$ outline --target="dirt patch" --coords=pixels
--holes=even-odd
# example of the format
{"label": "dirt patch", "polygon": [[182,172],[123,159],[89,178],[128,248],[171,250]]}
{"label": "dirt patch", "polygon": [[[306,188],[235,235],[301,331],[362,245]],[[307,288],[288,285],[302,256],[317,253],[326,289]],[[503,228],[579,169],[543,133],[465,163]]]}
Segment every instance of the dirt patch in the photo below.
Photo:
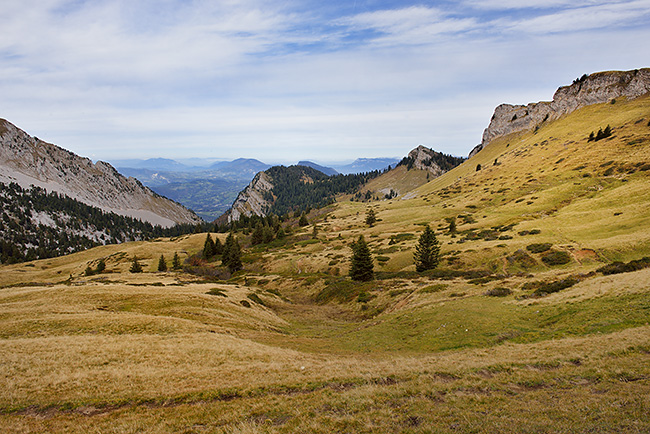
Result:
{"label": "dirt patch", "polygon": [[577,262],[581,263],[586,260],[589,261],[598,261],[599,259],[598,255],[594,250],[590,249],[583,249],[572,252],[574,258]]}

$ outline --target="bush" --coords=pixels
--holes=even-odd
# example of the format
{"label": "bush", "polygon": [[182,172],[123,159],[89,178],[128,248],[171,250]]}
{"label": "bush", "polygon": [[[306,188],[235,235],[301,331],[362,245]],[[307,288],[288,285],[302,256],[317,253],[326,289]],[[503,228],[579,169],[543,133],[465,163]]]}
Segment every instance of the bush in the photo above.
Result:
{"label": "bush", "polygon": [[537,289],[533,292],[533,296],[537,296],[539,297],[554,293],[570,287],[578,283],[581,281],[575,278],[570,277],[568,278],[551,282],[539,282]]}
{"label": "bush", "polygon": [[223,289],[219,288],[211,288],[207,293],[207,294],[224,297],[227,297]]}
{"label": "bush", "polygon": [[264,302],[258,295],[254,293],[251,293],[247,295],[247,298],[256,303],[263,306],[266,306]]}
{"label": "bush", "polygon": [[606,275],[616,274],[629,272],[636,271],[641,269],[650,267],[650,257],[644,257],[638,260],[633,260],[627,263],[617,261],[599,268],[596,271]]}
{"label": "bush", "polygon": [[542,257],[542,261],[546,264],[550,266],[567,264],[571,261],[571,257],[567,252],[561,251],[552,251]]}
{"label": "bush", "polygon": [[499,297],[504,297],[509,295],[513,292],[508,288],[504,287],[496,287],[489,290],[484,294],[488,296]]}
{"label": "bush", "polygon": [[527,246],[526,249],[532,253],[541,253],[547,251],[552,247],[552,243],[534,243]]}

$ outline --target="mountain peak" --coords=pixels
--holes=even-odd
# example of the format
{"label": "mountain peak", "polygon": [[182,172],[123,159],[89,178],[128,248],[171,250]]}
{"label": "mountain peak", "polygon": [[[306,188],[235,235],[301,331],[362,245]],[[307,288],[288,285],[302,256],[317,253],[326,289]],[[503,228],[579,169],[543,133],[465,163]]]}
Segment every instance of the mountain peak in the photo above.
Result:
{"label": "mountain peak", "polygon": [[471,157],[495,139],[512,133],[532,129],[546,122],[555,120],[580,108],[588,105],[609,102],[621,97],[633,99],[650,92],[650,67],[628,71],[605,71],[582,76],[574,80],[572,84],[558,88],[550,102],[531,103],[523,105],[500,104],[495,110],[489,125],[484,131],[481,144],[474,148],[469,155]]}

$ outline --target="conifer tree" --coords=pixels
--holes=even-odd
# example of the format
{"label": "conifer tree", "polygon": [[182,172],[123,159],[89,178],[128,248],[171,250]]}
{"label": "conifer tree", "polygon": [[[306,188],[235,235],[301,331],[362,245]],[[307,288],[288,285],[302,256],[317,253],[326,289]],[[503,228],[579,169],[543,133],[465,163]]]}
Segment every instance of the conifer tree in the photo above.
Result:
{"label": "conifer tree", "polygon": [[226,239],[222,255],[222,265],[227,267],[230,272],[233,273],[242,269],[243,268],[241,260],[241,250],[240,246],[238,242],[235,238],[232,232],[231,232]]}
{"label": "conifer tree", "polygon": [[166,261],[163,254],[161,254],[158,264],[158,271],[161,272],[166,272],[167,270],[167,266]]}
{"label": "conifer tree", "polygon": [[209,260],[210,259],[216,254],[215,250],[215,244],[211,237],[210,233],[208,233],[205,240],[204,245],[202,256],[205,260]]}
{"label": "conifer tree", "polygon": [[376,215],[375,211],[371,208],[367,211],[365,223],[370,227],[372,227],[376,222]]}
{"label": "conifer tree", "polygon": [[360,235],[358,240],[352,245],[353,254],[351,259],[350,276],[353,280],[360,281],[369,281],[373,279],[373,270],[374,266],[370,251],[362,234]]}
{"label": "conifer tree", "polygon": [[134,255],[133,259],[132,264],[129,271],[132,273],[139,273],[143,272],[143,271],[142,267],[138,261],[138,260],[137,256]]}
{"label": "conifer tree", "polygon": [[298,224],[302,227],[307,226],[309,223],[305,213],[303,213],[300,218]]}
{"label": "conifer tree", "polygon": [[427,224],[425,229],[418,242],[414,256],[416,271],[420,272],[436,268],[439,262],[440,246],[439,242],[436,237],[434,232]]}
{"label": "conifer tree", "polygon": [[214,251],[215,255],[221,255],[223,251],[223,246],[221,242],[218,237],[215,237],[214,244]]}
{"label": "conifer tree", "polygon": [[96,267],[95,273],[99,274],[106,270],[106,266],[105,261],[102,257],[98,263]]}
{"label": "conifer tree", "polygon": [[177,270],[181,268],[180,258],[179,257],[177,252],[175,252],[172,263],[172,269]]}

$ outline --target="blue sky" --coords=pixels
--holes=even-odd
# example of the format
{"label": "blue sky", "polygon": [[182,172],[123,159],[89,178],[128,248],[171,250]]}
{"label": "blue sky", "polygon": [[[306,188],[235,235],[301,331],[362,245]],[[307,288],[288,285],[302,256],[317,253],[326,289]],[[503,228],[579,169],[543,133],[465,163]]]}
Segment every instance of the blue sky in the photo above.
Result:
{"label": "blue sky", "polygon": [[466,155],[479,141],[496,105],[505,102],[518,104],[551,99],[555,89],[586,73],[615,69],[622,70],[650,67],[650,0],[545,0],[375,1],[257,0],[191,1],[115,0],[4,0],[0,40],[0,115],[32,134],[95,160],[161,157],[256,158],[269,163],[292,163],[304,158],[324,163],[348,161],[358,157],[401,157],[420,144],[454,155]]}

